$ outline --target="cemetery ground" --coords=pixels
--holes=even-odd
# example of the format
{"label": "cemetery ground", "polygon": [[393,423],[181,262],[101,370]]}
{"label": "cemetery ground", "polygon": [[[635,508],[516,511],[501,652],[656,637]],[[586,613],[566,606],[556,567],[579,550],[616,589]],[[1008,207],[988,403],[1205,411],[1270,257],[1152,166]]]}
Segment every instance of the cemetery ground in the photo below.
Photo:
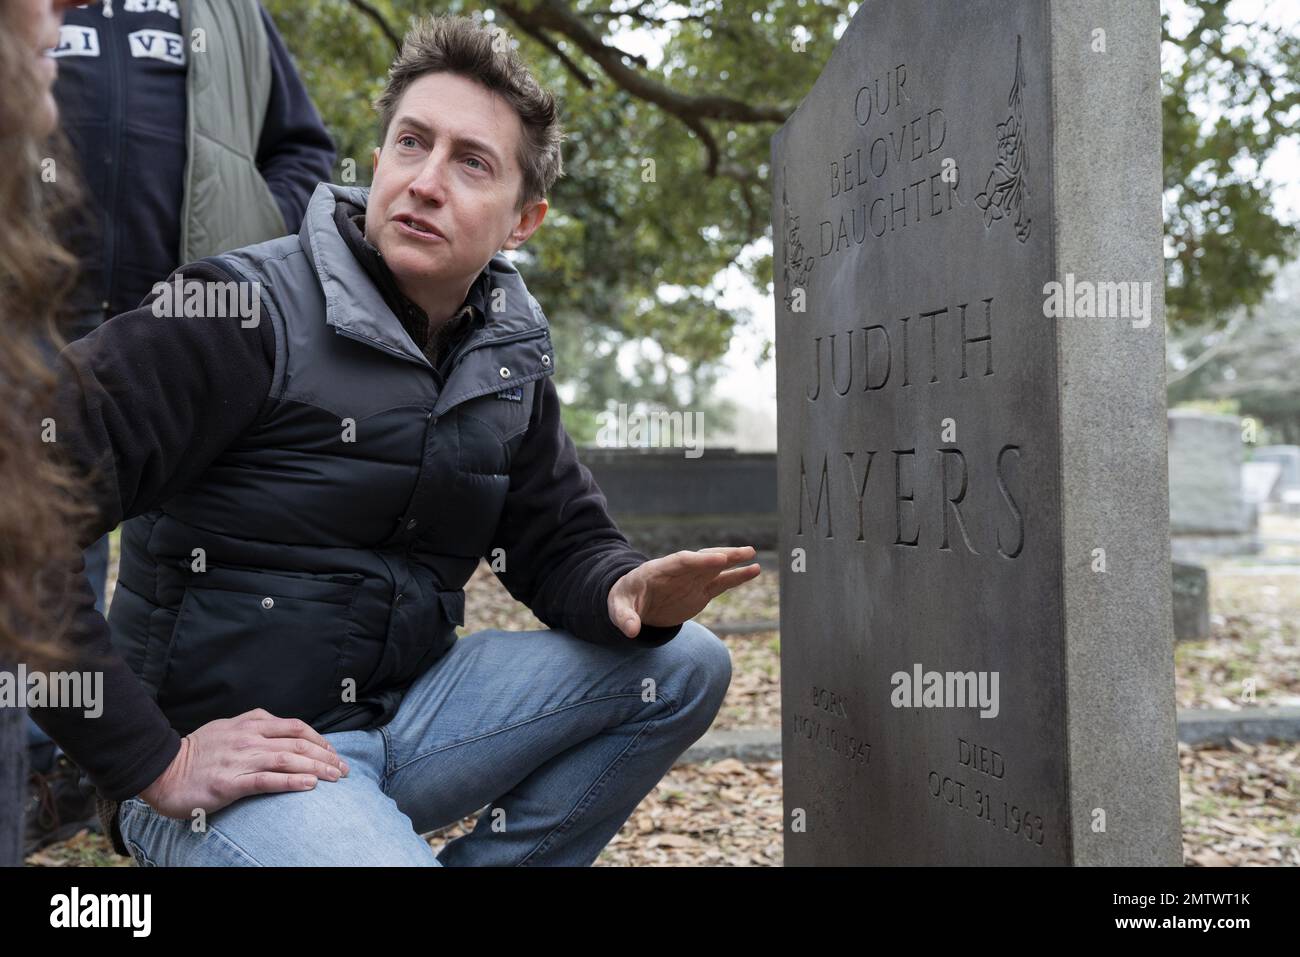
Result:
{"label": "cemetery ground", "polygon": [[[1254,708],[1300,707],[1300,517],[1264,515],[1260,530],[1267,544],[1262,554],[1209,562],[1212,633],[1209,640],[1175,646],[1177,707],[1244,712]],[[675,766],[638,808],[596,862],[596,866],[665,865],[778,866],[782,864],[781,762],[728,759]],[[1179,747],[1184,864],[1189,866],[1300,865],[1300,742],[1249,743],[1233,740],[1225,747]],[[699,620],[726,633],[723,637],[733,654],[733,680],[713,730],[780,729],[778,570],[769,559],[760,578],[714,600]],[[467,586],[465,635],[484,628],[527,630],[545,627],[511,597],[483,562]],[[27,857],[28,866],[135,866],[131,860],[114,855],[101,834],[85,832]],[[473,828],[472,816],[428,837],[433,849]],[[116,539],[108,588],[116,581]]]}

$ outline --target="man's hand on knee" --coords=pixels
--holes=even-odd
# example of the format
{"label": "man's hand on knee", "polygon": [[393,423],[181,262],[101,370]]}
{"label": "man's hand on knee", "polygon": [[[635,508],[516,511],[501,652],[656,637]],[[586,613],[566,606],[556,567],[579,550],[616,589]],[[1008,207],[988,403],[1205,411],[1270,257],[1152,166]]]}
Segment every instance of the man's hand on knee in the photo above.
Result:
{"label": "man's hand on knee", "polygon": [[181,748],[165,772],[138,796],[165,817],[189,819],[197,807],[210,814],[248,795],[312,789],[320,778],[333,782],[348,773],[348,766],[326,739],[302,720],[279,718],[260,708],[231,718],[213,720],[182,738]]}

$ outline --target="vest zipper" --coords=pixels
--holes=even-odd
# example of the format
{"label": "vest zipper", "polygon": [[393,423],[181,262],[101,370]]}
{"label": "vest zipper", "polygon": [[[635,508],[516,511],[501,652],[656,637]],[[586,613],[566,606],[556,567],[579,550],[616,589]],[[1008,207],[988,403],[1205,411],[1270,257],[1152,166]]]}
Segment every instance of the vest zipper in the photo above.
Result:
{"label": "vest zipper", "polygon": [[[538,337],[547,333],[545,328],[534,328],[523,332],[481,341],[468,348],[460,347],[452,355],[448,362],[448,369],[452,368],[461,357],[480,348]],[[373,339],[350,331],[341,326],[334,326],[335,333],[371,346],[398,358],[417,363],[436,372],[425,356],[417,359]]]}
{"label": "vest zipper", "polygon": [[454,365],[456,360],[482,347],[507,343],[539,337],[546,333],[546,328],[534,328],[523,332],[481,341],[468,348],[459,349],[453,355],[449,365]]}
{"label": "vest zipper", "polygon": [[424,356],[416,358],[379,342],[375,339],[352,332],[341,326],[335,326],[334,330],[338,334],[378,349],[397,358],[423,365],[432,370],[432,366]]}
{"label": "vest zipper", "polygon": [[[102,221],[105,225],[102,271],[101,324],[111,318],[116,285],[115,278],[117,253],[115,240],[116,224],[120,222],[119,204],[122,158],[122,142],[121,87],[125,82],[124,73],[130,69],[122,64],[118,47],[118,35],[112,25],[104,25],[104,38],[101,42],[101,54],[106,56],[108,68],[109,104],[109,155],[104,160],[109,166],[107,197],[102,214]],[[112,0],[105,0],[102,12],[105,18],[113,18]]]}

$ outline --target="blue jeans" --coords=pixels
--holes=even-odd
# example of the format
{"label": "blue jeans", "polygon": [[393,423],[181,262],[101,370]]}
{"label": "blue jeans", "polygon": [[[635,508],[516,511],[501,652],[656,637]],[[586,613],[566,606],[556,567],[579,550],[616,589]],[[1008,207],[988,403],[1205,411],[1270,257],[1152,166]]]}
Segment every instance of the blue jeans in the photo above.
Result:
{"label": "blue jeans", "polygon": [[[679,756],[711,726],[731,679],[731,658],[725,643],[691,619],[673,640],[657,648],[612,648],[586,643],[562,630],[519,632],[487,630],[463,637],[409,689],[392,721],[379,729],[325,734],[351,770],[337,781],[319,780],[312,790],[248,796],[208,816],[204,827],[161,815],[137,797],[121,803],[120,822],[123,837],[136,862],[144,866],[464,866],[589,866]],[[437,855],[420,835],[453,823],[487,806],[472,832],[447,843]]]}
{"label": "blue jeans", "polygon": [[[110,552],[108,535],[104,535],[84,551],[85,573],[95,597],[95,606],[99,613],[104,614],[107,572]],[[31,769],[45,773],[51,770],[62,751],[28,715],[26,720],[28,747],[28,758]]]}

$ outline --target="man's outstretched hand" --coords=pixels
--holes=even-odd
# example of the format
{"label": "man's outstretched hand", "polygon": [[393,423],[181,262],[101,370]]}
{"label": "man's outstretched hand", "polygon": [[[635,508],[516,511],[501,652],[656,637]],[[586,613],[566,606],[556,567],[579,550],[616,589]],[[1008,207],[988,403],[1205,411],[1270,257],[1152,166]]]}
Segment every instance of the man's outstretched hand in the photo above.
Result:
{"label": "man's outstretched hand", "polygon": [[683,550],[664,557],[648,561],[622,576],[609,591],[608,606],[611,620],[628,638],[636,638],[643,625],[666,627],[680,624],[696,616],[716,595],[758,577],[761,567],[756,563],[733,569],[727,566],[753,558],[756,552],[753,546],[703,548],[697,551]]}

